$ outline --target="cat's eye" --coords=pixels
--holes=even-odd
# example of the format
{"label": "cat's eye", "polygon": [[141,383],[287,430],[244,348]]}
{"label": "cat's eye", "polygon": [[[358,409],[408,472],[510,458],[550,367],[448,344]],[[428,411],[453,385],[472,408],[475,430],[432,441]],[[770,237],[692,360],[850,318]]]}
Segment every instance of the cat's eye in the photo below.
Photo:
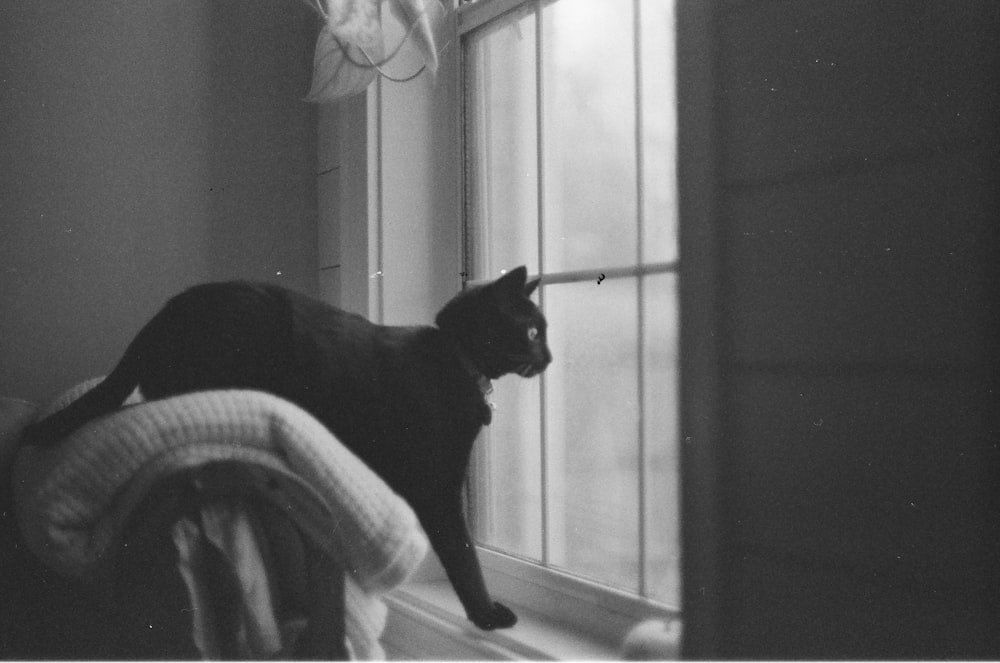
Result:
{"label": "cat's eye", "polygon": [[528,327],[527,332],[527,336],[530,341],[535,341],[538,336],[538,329],[533,326],[532,327]]}

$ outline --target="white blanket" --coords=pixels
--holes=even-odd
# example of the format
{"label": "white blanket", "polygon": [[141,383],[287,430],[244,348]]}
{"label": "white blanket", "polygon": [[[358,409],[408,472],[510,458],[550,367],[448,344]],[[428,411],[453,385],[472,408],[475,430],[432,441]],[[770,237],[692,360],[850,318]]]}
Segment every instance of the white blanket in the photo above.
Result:
{"label": "white blanket", "polygon": [[[428,543],[411,508],[311,415],[293,404],[263,392],[233,390],[201,392],[135,404],[88,423],[52,449],[25,448],[19,453],[13,474],[18,519],[28,546],[53,568],[80,580],[92,577],[146,491],[166,472],[219,460],[243,461],[286,471],[320,497],[325,506],[324,522],[316,522],[317,514],[306,514],[302,519],[313,536],[349,574],[347,583],[348,611],[346,618],[351,650],[362,659],[380,655],[377,639],[384,627],[385,607],[376,597],[403,582],[425,556]],[[63,395],[47,411],[57,410],[97,382],[92,380]]]}

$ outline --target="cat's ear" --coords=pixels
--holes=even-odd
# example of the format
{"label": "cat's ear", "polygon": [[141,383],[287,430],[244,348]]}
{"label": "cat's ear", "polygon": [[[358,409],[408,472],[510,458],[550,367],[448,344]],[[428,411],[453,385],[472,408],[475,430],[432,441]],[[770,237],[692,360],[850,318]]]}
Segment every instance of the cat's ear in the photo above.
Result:
{"label": "cat's ear", "polygon": [[512,297],[520,296],[524,289],[527,276],[527,269],[523,265],[513,269],[495,281],[494,285],[497,291],[504,293]]}
{"label": "cat's ear", "polygon": [[541,279],[540,277],[534,279],[526,284],[523,289],[524,297],[530,297],[540,284]]}

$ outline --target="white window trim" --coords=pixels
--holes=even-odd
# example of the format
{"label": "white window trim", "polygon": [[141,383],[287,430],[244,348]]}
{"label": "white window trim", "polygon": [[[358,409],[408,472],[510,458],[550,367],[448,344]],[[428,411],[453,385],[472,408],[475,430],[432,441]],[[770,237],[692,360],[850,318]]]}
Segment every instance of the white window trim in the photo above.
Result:
{"label": "white window trim", "polygon": [[642,598],[571,575],[484,548],[478,547],[486,579],[493,592],[516,604],[545,614],[554,622],[578,629],[600,642],[618,642],[639,622],[651,619],[670,621],[680,618],[679,611],[662,606]]}
{"label": "white window trim", "polygon": [[601,641],[581,628],[553,622],[541,613],[531,612],[520,606],[514,606],[519,616],[519,623],[514,628],[491,631],[479,630],[466,620],[447,580],[408,584],[388,597],[389,616],[383,644],[388,656],[397,659],[529,660],[616,660],[622,657],[620,641]]}
{"label": "white window trim", "polygon": [[384,643],[388,651],[405,658],[445,657],[546,660],[612,660],[621,658],[626,637],[639,625],[653,620],[664,624],[654,650],[660,660],[677,659],[680,649],[680,612],[631,595],[505,555],[479,546],[478,550],[487,585],[495,599],[506,603],[518,614],[519,622],[514,628],[488,632],[479,630],[468,621],[449,583],[445,580],[425,580],[407,584],[389,596],[390,616]]}

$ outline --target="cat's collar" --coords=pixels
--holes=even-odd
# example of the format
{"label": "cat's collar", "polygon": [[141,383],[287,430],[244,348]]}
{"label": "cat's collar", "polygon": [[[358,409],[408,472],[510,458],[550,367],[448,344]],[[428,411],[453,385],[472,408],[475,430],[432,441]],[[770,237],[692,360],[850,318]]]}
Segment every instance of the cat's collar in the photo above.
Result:
{"label": "cat's collar", "polygon": [[456,342],[455,347],[455,351],[460,363],[465,371],[470,375],[476,383],[484,399],[493,392],[493,384],[492,379],[485,375],[476,365],[461,347]]}
{"label": "cat's collar", "polygon": [[493,381],[477,368],[473,362],[460,349],[458,355],[460,362],[465,370],[475,381],[480,391],[484,398],[493,392]]}
{"label": "cat's collar", "polygon": [[496,409],[495,403],[491,400],[490,395],[493,391],[493,381],[485,375],[477,371],[476,382],[483,399],[482,410],[483,424],[488,426],[492,420],[493,413]]}
{"label": "cat's collar", "polygon": [[456,354],[462,367],[471,378],[475,381],[482,398],[481,413],[483,425],[489,425],[492,420],[492,414],[496,407],[489,396],[493,391],[493,381],[481,371],[476,366],[468,356],[456,345]]}

